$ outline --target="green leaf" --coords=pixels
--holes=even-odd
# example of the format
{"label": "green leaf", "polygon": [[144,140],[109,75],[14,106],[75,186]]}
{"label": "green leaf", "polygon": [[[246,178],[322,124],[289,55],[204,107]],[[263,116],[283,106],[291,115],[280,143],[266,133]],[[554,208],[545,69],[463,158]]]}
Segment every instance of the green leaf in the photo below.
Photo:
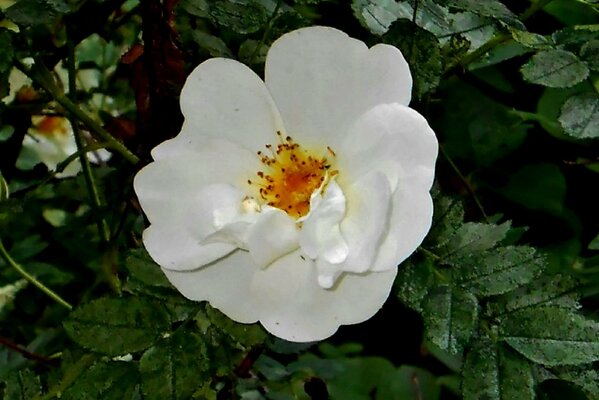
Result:
{"label": "green leaf", "polygon": [[416,367],[403,365],[393,372],[387,375],[385,381],[381,383],[376,391],[376,400],[434,400],[439,399],[441,393],[441,389],[436,377],[426,370]]}
{"label": "green leaf", "polygon": [[70,8],[67,3],[62,0],[20,0],[10,7],[4,12],[7,18],[19,25],[28,26],[42,25],[54,20],[64,14],[69,12]]}
{"label": "green leaf", "polygon": [[435,281],[433,266],[430,260],[424,259],[419,261],[413,256],[411,259],[403,263],[398,267],[399,269],[395,284],[398,298],[407,306],[416,311],[420,312],[422,300],[425,298],[429,291],[434,285]]}
{"label": "green leaf", "polygon": [[389,360],[378,357],[359,357],[361,358],[344,359],[337,361],[342,369],[340,373],[327,380],[327,384],[331,398],[335,399],[360,400],[364,400],[368,399],[370,394],[379,386],[390,380],[394,371],[394,367]]}
{"label": "green leaf", "polygon": [[565,25],[597,24],[597,12],[590,6],[580,1],[562,0],[553,0],[543,8],[544,11],[554,17]]}
{"label": "green leaf", "polygon": [[209,361],[206,355],[206,350],[203,339],[199,334],[188,329],[180,328],[174,334],[165,337],[144,353],[140,360],[139,365],[142,391],[148,400],[164,400],[189,399],[196,390],[201,387],[204,380],[208,378],[207,374]]}
{"label": "green leaf", "polygon": [[599,250],[599,234],[592,239],[588,246],[588,249],[593,250]]}
{"label": "green leaf", "polygon": [[594,25],[585,25],[571,26],[554,32],[551,36],[554,42],[558,45],[562,46],[575,44],[578,45],[583,45],[592,40],[599,39],[599,23]]}
{"label": "green leaf", "polygon": [[200,48],[206,50],[211,57],[220,57],[233,58],[233,54],[224,41],[218,37],[209,34],[200,30],[195,30],[191,31],[191,35],[194,41],[198,44]]}
{"label": "green leaf", "polygon": [[405,4],[400,4],[393,0],[352,0],[352,7],[354,14],[361,23],[373,33],[377,35],[382,35],[387,32],[392,23],[398,19],[400,15],[404,15],[409,11]]}
{"label": "green leaf", "polygon": [[428,340],[443,350],[446,350],[453,354],[461,353],[467,345],[472,335],[477,323],[478,317],[478,301],[474,295],[461,289],[445,285],[432,290],[424,300],[422,305],[425,328],[425,335]]}
{"label": "green leaf", "polygon": [[213,307],[207,306],[206,313],[212,323],[239,343],[249,347],[262,344],[268,337],[266,331],[262,328],[260,324],[243,324],[235,322]]}
{"label": "green leaf", "polygon": [[205,18],[210,18],[210,6],[207,0],[180,0],[180,7],[190,14],[198,17]]}
{"label": "green leaf", "polygon": [[113,356],[144,350],[153,344],[162,332],[168,328],[169,322],[169,317],[162,307],[155,303],[138,297],[109,298],[104,297],[82,305],[72,312],[63,324],[67,335],[74,341],[83,347],[94,351]]}
{"label": "green leaf", "polygon": [[8,375],[7,379],[4,381],[5,387],[3,400],[29,400],[38,396],[41,394],[41,386],[39,377],[35,373],[28,369],[15,371]]}
{"label": "green leaf", "polygon": [[4,178],[1,171],[0,172],[0,202],[2,202],[8,200],[9,196],[9,189],[8,184]]}
{"label": "green leaf", "polygon": [[352,7],[354,14],[364,27],[368,28],[371,32],[377,35],[382,35],[387,32],[392,23],[400,19],[404,19],[414,21],[416,25],[438,36],[444,35],[449,36],[453,33],[448,9],[431,0],[419,0],[415,16],[414,13],[413,0],[405,1],[373,0],[353,0]]}
{"label": "green leaf", "polygon": [[591,40],[583,45],[581,49],[581,59],[585,61],[591,70],[599,71],[599,40]]}
{"label": "green leaf", "polygon": [[0,142],[3,142],[7,140],[11,137],[14,132],[14,127],[10,125],[5,125],[0,128]]}
{"label": "green leaf", "polygon": [[510,200],[533,210],[542,211],[559,216],[563,212],[566,193],[566,180],[560,169],[555,164],[536,164],[525,166],[512,175],[506,186],[500,189],[499,192]]}
{"label": "green leaf", "polygon": [[536,33],[521,30],[513,29],[510,31],[514,40],[526,47],[536,49],[547,49],[553,47],[553,44],[551,40],[544,36]]}
{"label": "green leaf", "polygon": [[586,393],[589,399],[594,399],[599,398],[599,371],[591,365],[586,366],[574,366],[560,367],[553,371],[559,378],[576,384]]}
{"label": "green leaf", "polygon": [[535,383],[530,363],[510,350],[486,337],[481,337],[472,347],[466,356],[462,372],[463,379],[462,388],[464,400],[535,400]]}
{"label": "green leaf", "polygon": [[241,44],[239,48],[238,54],[239,60],[249,65],[258,64],[264,64],[266,60],[266,57],[269,47],[259,41],[248,39]]}
{"label": "green leaf", "polygon": [[555,275],[553,276],[541,276],[527,285],[505,294],[496,298],[488,305],[494,314],[500,314],[506,312],[511,312],[522,308],[545,304],[549,304],[567,308],[575,309],[579,307],[578,302],[579,296],[575,290],[579,285],[579,281],[567,275]]}
{"label": "green leaf", "polygon": [[239,34],[248,34],[256,32],[263,28],[267,23],[269,16],[267,9],[261,4],[256,1],[248,0],[215,0],[210,3],[210,17],[219,25],[226,27]]}
{"label": "green leaf", "polygon": [[459,200],[454,198],[443,196],[438,196],[435,200],[433,220],[431,229],[428,237],[437,245],[435,247],[447,246],[447,244],[458,229],[463,225],[464,217],[464,212],[463,203]]}
{"label": "green leaf", "polygon": [[535,362],[550,366],[582,364],[599,360],[599,323],[586,318],[572,310],[554,306],[538,306],[519,310],[507,316],[500,327],[501,338],[524,356]]}
{"label": "green leaf", "polygon": [[13,63],[14,54],[14,50],[12,40],[13,35],[12,32],[5,29],[0,29],[0,74],[8,73],[12,67]]}
{"label": "green leaf", "polygon": [[434,90],[439,84],[442,73],[442,59],[440,46],[436,37],[431,33],[406,20],[399,20],[391,25],[388,31],[382,38],[383,42],[394,45],[400,49],[410,66],[414,81],[414,86],[413,91],[416,97],[421,98],[426,94]]}
{"label": "green leaf", "polygon": [[472,12],[484,17],[488,17],[499,20],[511,25],[519,27],[523,27],[522,23],[518,20],[517,16],[508,9],[504,4],[497,0],[448,0],[445,2],[448,6],[466,11]]}
{"label": "green leaf", "polygon": [[138,372],[134,363],[130,362],[102,362],[94,365],[84,371],[71,386],[62,393],[61,399],[66,400],[98,399],[107,400],[113,400],[134,399],[139,398],[138,389]]}
{"label": "green leaf", "polygon": [[470,222],[465,223],[456,230],[449,241],[440,248],[437,252],[444,264],[452,265],[459,264],[464,257],[468,257],[473,253],[478,253],[492,248],[505,238],[507,233],[511,227],[511,223],[508,221],[500,225]]}
{"label": "green leaf", "polygon": [[521,72],[525,80],[533,83],[556,88],[565,88],[570,87],[586,79],[589,74],[589,70],[586,64],[582,61],[573,53],[563,50],[548,50],[539,52],[532,57],[530,61],[521,68]]}
{"label": "green leaf", "polygon": [[161,288],[172,288],[172,286],[160,268],[151,258],[145,249],[136,249],[131,251],[127,254],[125,265],[132,277],[147,286]]}
{"label": "green leaf", "polygon": [[546,264],[545,259],[536,252],[534,248],[526,246],[508,246],[486,251],[482,253],[475,253],[462,259],[452,271],[453,282],[476,296],[485,297],[505,293],[531,281],[542,272]]}
{"label": "green leaf", "polygon": [[599,93],[590,93],[578,94],[571,97],[566,101],[561,110],[561,114],[559,118],[560,123],[566,133],[578,139],[599,138]]}

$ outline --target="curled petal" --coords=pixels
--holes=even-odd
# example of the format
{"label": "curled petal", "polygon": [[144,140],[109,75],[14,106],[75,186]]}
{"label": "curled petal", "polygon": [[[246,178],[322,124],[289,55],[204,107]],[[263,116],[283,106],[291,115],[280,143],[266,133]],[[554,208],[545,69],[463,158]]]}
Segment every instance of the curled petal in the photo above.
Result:
{"label": "curled petal", "polygon": [[380,172],[374,171],[365,175],[347,188],[348,208],[347,215],[341,223],[341,232],[350,250],[346,260],[337,266],[340,270],[350,272],[361,273],[370,269],[377,254],[380,243],[387,231],[391,205],[391,190],[386,176]]}
{"label": "curled petal", "polygon": [[256,264],[262,267],[266,267],[276,260],[284,255],[298,248],[298,229],[294,219],[279,209],[268,207],[259,217],[255,223],[248,229],[248,248],[250,255]]}
{"label": "curled petal", "polygon": [[339,168],[344,172],[339,178],[350,183],[373,170],[383,172],[389,179],[392,191],[396,191],[399,184],[401,190],[409,190],[428,191],[432,184],[434,176],[434,166],[438,151],[438,143],[435,135],[425,119],[418,113],[411,108],[398,104],[381,104],[364,113],[352,126],[345,140],[338,150],[338,156]]}
{"label": "curled petal", "polygon": [[216,260],[230,253],[236,249],[236,246],[228,243],[216,243],[202,244],[200,240],[196,239],[185,230],[175,226],[162,226],[154,224],[144,231],[143,236],[144,246],[152,258],[161,266],[165,269],[176,271],[185,271],[199,268]]}
{"label": "curled petal", "polygon": [[432,199],[429,193],[419,190],[397,190],[393,198],[388,231],[379,249],[377,257],[373,262],[372,271],[382,271],[394,269],[417,249],[430,229],[432,221],[433,207]]}
{"label": "curled petal", "polygon": [[349,249],[341,233],[339,224],[345,215],[346,207],[346,199],[341,189],[334,179],[331,179],[325,187],[322,187],[311,196],[310,212],[302,222],[302,228],[299,237],[299,242],[302,249],[309,257],[313,259],[322,258],[330,263],[337,264],[344,261],[348,254]]}

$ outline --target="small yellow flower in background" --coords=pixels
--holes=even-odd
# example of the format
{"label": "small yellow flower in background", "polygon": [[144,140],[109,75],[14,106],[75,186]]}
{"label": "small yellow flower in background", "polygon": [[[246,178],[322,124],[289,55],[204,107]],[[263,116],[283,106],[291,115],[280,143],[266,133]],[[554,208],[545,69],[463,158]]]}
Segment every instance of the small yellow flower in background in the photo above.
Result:
{"label": "small yellow flower in background", "polygon": [[139,172],[133,185],[151,225],[144,231],[143,244],[174,286],[186,297],[199,301],[205,300],[236,321],[246,323],[260,322],[270,333],[290,341],[305,342],[328,338],[342,325],[360,323],[376,313],[388,297],[399,265],[417,248],[430,228],[432,213],[431,187],[438,147],[434,133],[422,116],[409,107],[412,81],[408,66],[399,49],[382,43],[371,48],[334,28],[312,27],[289,32],[274,42],[267,55],[264,83],[251,69],[234,60],[218,58],[201,63],[189,76],[181,94],[181,106],[185,119],[181,134],[152,150],[154,161]]}

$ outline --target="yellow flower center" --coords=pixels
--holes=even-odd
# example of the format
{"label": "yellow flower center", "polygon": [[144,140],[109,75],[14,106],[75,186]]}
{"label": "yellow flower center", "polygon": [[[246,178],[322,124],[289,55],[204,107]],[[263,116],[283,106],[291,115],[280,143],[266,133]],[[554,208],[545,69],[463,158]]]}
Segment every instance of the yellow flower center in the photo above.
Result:
{"label": "yellow flower center", "polygon": [[[331,165],[325,156],[317,156],[312,152],[304,149],[289,136],[283,139],[281,133],[277,132],[281,143],[274,148],[270,144],[265,146],[270,153],[270,157],[261,151],[257,152],[265,169],[257,172],[258,181],[247,180],[250,185],[258,185],[260,196],[266,204],[283,210],[293,217],[299,218],[309,213],[310,205],[311,194],[318,189],[325,182],[325,178],[335,176],[339,171],[330,171]],[[328,154],[335,156],[333,150],[327,147]]]}
{"label": "yellow flower center", "polygon": [[45,136],[57,136],[61,135],[64,136],[69,134],[69,129],[68,122],[65,117],[57,116],[33,116],[32,119],[33,125],[37,132]]}

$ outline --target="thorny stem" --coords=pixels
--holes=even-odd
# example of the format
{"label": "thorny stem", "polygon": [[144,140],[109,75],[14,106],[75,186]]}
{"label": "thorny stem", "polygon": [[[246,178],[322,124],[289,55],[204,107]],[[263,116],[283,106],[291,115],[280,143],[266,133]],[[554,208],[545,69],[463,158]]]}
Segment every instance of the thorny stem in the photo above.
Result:
{"label": "thorny stem", "polygon": [[[101,203],[99,194],[90,165],[87,153],[80,152],[84,147],[84,140],[78,125],[78,121],[71,115],[70,120],[79,155],[79,159],[82,169],[92,207],[97,218],[98,231],[102,239],[106,244],[110,239],[110,233],[108,225],[100,213]],[[68,48],[67,66],[68,70],[68,81],[69,93],[73,99],[76,95],[76,76],[74,46],[72,41],[68,40],[67,44]]]}
{"label": "thorny stem", "polygon": [[451,167],[463,183],[469,193],[472,197],[480,212],[487,222],[490,222],[488,216],[485,211],[483,206],[471,185],[468,179],[464,176],[460,170],[445,150],[441,144],[439,147],[440,151]]}
{"label": "thorny stem", "polygon": [[97,122],[75,104],[56,86],[50,73],[40,60],[36,60],[35,64],[31,69],[27,67],[19,61],[15,59],[15,66],[30,78],[40,85],[51,96],[75,118],[87,126],[91,132],[104,140],[109,148],[119,153],[132,164],[138,164],[139,158],[135,155],[116,139]]}
{"label": "thorny stem", "polygon": [[10,266],[18,272],[22,277],[35,286],[55,301],[71,311],[73,306],[60,297],[60,296],[44,285],[33,276],[23,269],[10,255],[4,246],[2,241],[0,238],[0,257],[4,260],[6,264]]}

